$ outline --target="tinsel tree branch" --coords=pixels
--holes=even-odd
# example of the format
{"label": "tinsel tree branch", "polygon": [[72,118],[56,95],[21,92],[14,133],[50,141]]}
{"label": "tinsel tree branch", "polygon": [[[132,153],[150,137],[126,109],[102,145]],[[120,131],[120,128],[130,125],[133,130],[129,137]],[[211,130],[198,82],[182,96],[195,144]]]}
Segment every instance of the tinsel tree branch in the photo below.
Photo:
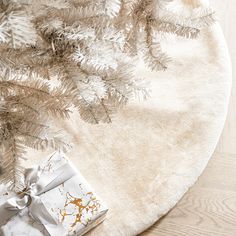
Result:
{"label": "tinsel tree branch", "polygon": [[67,148],[68,144],[58,137],[51,134],[50,126],[47,121],[49,116],[68,117],[69,114],[68,105],[70,101],[70,96],[64,91],[59,91],[55,88],[50,90],[48,83],[39,78],[36,74],[20,75],[16,73],[6,71],[0,75],[0,94],[1,98],[0,115],[0,139],[1,161],[0,161],[2,172],[1,180],[6,183],[12,182],[14,187],[20,188],[20,176],[23,169],[20,164],[20,159],[24,157],[25,152],[24,151],[26,146],[37,149],[44,149],[50,146],[57,149],[60,148]]}

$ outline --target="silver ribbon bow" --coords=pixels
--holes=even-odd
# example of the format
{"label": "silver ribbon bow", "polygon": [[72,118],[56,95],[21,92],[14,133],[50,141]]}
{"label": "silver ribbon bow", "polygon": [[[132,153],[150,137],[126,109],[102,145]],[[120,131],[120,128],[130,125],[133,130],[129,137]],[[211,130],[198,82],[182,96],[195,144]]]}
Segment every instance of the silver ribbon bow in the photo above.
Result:
{"label": "silver ribbon bow", "polygon": [[65,164],[60,167],[51,173],[45,175],[41,170],[36,168],[26,169],[24,176],[25,178],[25,188],[22,192],[11,198],[1,205],[0,206],[0,227],[6,224],[13,216],[17,214],[24,209],[28,207],[30,215],[36,220],[41,222],[47,230],[52,236],[65,235],[66,231],[60,222],[53,216],[49,212],[41,200],[40,195],[55,188],[71,178],[76,175],[75,171],[69,164]]}

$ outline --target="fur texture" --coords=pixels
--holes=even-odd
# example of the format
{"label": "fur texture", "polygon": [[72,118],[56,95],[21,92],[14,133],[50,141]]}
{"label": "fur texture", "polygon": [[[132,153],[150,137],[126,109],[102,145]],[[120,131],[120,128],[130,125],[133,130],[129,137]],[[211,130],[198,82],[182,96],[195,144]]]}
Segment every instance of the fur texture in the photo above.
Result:
{"label": "fur texture", "polygon": [[[175,57],[175,61],[166,72],[150,72],[140,63],[137,67],[137,73],[142,75],[150,81],[152,89],[152,97],[144,102],[136,102],[132,103],[118,114],[112,124],[91,125],[83,122],[75,112],[70,122],[60,122],[60,125],[70,133],[75,144],[73,150],[68,154],[85,177],[109,206],[110,209],[106,221],[89,233],[89,235],[106,236],[136,235],[150,226],[173,207],[188,189],[195,182],[206,166],[214,150],[222,130],[226,115],[231,85],[231,67],[226,45],[219,24],[215,25],[204,31],[199,39],[191,41],[175,38],[175,42],[169,38],[162,39],[169,54]],[[30,151],[28,157],[32,156],[32,163],[44,154]]]}

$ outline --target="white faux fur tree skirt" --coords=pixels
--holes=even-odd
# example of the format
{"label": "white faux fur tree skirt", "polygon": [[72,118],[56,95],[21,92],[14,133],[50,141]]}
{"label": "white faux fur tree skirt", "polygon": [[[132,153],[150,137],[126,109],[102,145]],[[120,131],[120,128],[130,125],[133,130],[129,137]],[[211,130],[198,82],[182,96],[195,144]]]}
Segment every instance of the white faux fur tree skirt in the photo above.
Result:
{"label": "white faux fur tree skirt", "polygon": [[[148,72],[141,64],[137,66],[137,74],[144,76],[151,81],[152,94],[150,99],[144,102],[134,102],[116,116],[112,124],[90,125],[80,121],[78,114],[74,114],[71,121],[60,124],[71,134],[75,144],[73,150],[68,154],[85,177],[109,206],[110,210],[106,220],[88,235],[107,236],[136,235],[150,226],[174,206],[187,190],[197,179],[207,164],[215,148],[225,121],[231,84],[231,66],[224,39],[219,25],[215,23],[213,27],[203,31],[200,38],[196,40],[188,40],[177,38],[166,39],[165,48],[174,59],[166,72]],[[182,0],[186,5],[192,1]]]}

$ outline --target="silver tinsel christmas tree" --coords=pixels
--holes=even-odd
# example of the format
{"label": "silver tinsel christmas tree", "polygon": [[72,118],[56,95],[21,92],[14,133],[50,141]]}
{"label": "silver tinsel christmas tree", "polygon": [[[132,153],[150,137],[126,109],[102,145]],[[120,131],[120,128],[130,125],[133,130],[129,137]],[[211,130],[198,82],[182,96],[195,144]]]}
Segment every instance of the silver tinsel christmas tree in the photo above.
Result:
{"label": "silver tinsel christmas tree", "polygon": [[110,122],[115,111],[126,104],[133,97],[137,95],[145,98],[148,94],[145,84],[140,78],[135,78],[133,74],[134,60],[141,55],[145,63],[153,70],[166,70],[169,59],[161,50],[161,46],[156,36],[160,32],[169,33],[188,38],[197,38],[201,28],[209,25],[214,21],[213,12],[209,9],[196,9],[185,17],[178,16],[167,9],[172,0],[47,0],[0,0],[0,143],[1,182],[11,182],[15,185],[22,170],[19,160],[24,156],[24,151],[27,146],[38,149],[43,149],[49,146],[57,149],[68,146],[60,137],[52,131],[50,121],[52,115],[68,119],[71,110],[78,109],[80,113],[81,119],[91,123]]}

